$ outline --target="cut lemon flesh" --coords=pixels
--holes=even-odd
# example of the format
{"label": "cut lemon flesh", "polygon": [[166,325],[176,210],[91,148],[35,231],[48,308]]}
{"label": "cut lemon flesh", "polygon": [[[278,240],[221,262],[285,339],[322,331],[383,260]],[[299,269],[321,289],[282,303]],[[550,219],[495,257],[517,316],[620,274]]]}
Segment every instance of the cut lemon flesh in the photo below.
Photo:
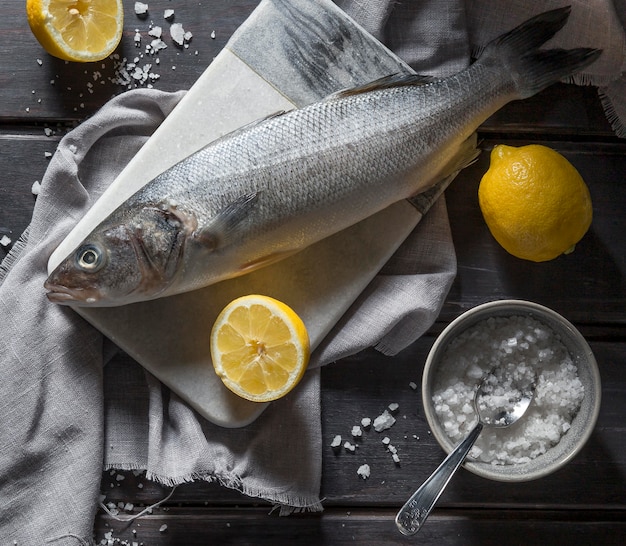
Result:
{"label": "cut lemon flesh", "polygon": [[27,0],[26,6],[28,22],[34,35],[49,54],[65,60],[80,62],[92,62],[104,59],[113,52],[121,40],[123,28],[123,9],[122,0]]}
{"label": "cut lemon flesh", "polygon": [[256,402],[267,402],[280,398],[292,390],[302,377],[308,364],[310,353],[310,345],[305,325],[298,315],[287,305],[275,299],[260,295],[248,295],[235,300],[225,307],[216,320],[211,333],[211,353],[214,369],[227,388],[241,397]]}

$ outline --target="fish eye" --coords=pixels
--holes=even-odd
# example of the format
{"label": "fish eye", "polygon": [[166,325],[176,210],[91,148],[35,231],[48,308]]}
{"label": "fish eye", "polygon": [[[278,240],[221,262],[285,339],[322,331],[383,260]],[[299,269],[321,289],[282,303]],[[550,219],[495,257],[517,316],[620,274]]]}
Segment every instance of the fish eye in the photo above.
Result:
{"label": "fish eye", "polygon": [[77,253],[77,264],[80,269],[90,272],[94,272],[100,269],[104,263],[104,255],[101,249],[95,245],[89,244],[81,248]]}

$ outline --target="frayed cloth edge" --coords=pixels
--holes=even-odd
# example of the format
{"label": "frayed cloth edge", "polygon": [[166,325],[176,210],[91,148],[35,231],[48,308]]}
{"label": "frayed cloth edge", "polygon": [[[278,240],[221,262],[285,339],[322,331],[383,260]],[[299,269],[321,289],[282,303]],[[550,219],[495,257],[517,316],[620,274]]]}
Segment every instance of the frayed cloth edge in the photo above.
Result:
{"label": "frayed cloth edge", "polygon": [[599,98],[606,117],[613,130],[618,137],[626,138],[626,125],[624,121],[620,119],[615,106],[612,100],[604,89],[600,88],[598,91]]}
{"label": "frayed cloth edge", "polygon": [[166,477],[148,470],[137,464],[129,463],[123,463],[117,464],[112,463],[104,465],[104,471],[116,470],[127,471],[145,471],[147,479],[168,487],[176,487],[182,484],[201,480],[210,483],[217,483],[224,487],[235,490],[249,497],[263,499],[273,504],[271,511],[279,510],[279,516],[284,516],[309,512],[322,512],[324,508],[321,499],[298,496],[294,497],[287,495],[273,495],[259,489],[246,485],[240,477],[232,475],[216,475],[208,473],[196,472],[184,476],[174,477]]}
{"label": "frayed cloth edge", "polygon": [[21,256],[28,243],[29,225],[15,243],[14,243],[10,250],[0,263],[0,285],[2,285],[13,266],[18,262]]}

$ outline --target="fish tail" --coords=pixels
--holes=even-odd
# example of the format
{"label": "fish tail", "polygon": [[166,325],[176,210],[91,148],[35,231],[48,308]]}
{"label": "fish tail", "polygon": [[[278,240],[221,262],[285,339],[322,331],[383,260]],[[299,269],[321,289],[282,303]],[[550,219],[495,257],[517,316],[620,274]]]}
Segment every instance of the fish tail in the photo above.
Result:
{"label": "fish tail", "polygon": [[480,60],[497,59],[511,75],[520,98],[530,97],[550,85],[579,71],[593,62],[600,56],[602,50],[590,48],[562,49],[552,49],[540,50],[539,47],[555,35],[566,23],[572,7],[566,6],[537,15],[510,31],[498,37],[486,46]]}

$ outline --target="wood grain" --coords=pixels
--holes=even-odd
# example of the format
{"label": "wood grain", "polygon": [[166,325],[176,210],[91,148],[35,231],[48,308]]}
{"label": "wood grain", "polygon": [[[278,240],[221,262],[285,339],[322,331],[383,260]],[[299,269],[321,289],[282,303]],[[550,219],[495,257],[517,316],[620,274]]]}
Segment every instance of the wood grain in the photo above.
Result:
{"label": "wood grain", "polygon": [[[458,274],[437,322],[428,334],[391,359],[369,349],[322,370],[323,513],[278,517],[269,504],[214,484],[199,482],[179,486],[169,501],[133,523],[121,523],[101,511],[96,520],[96,540],[116,539],[148,545],[194,544],[409,544],[394,528],[393,517],[404,500],[441,461],[443,452],[427,429],[419,388],[424,361],[436,335],[458,314],[484,301],[505,298],[529,299],[551,307],[576,324],[591,343],[602,377],[602,405],[597,427],[582,452],[564,469],[541,480],[513,485],[497,484],[461,470],[453,479],[426,526],[413,541],[423,544],[466,545],[533,544],[623,544],[626,540],[626,326],[626,217],[623,211],[626,200],[626,143],[612,134],[594,88],[558,84],[528,100],[510,103],[480,127],[482,156],[459,176],[445,195],[458,262]],[[0,24],[0,47],[6,52],[0,72],[0,233],[15,241],[28,224],[37,199],[30,193],[34,180],[42,180],[49,161],[45,152],[53,153],[64,134],[125,88],[111,81],[115,70],[113,61],[78,68],[45,55],[29,31],[21,2],[6,4]],[[593,225],[573,254],[539,265],[514,259],[495,243],[481,217],[476,195],[480,178],[488,167],[490,148],[499,141],[515,145],[539,141],[563,153],[579,170],[590,187],[594,210]],[[169,46],[159,54],[157,89],[168,90],[188,88],[257,4],[257,0],[206,1],[175,4],[176,20],[195,35],[188,49]],[[104,471],[101,490],[109,503],[134,503],[127,516],[168,496],[170,489],[146,480],[140,473]],[[150,21],[165,27],[161,9],[172,7],[168,0],[150,2],[150,19],[143,21],[134,16],[132,0],[124,0],[128,15],[120,55],[131,59],[144,53]],[[368,429],[360,439],[352,439],[351,430],[363,417],[377,417],[391,403],[399,404],[394,427],[380,434]],[[336,434],[358,445],[354,453],[329,447]],[[388,435],[401,461],[396,465],[381,440]],[[371,477],[364,481],[355,471],[366,461],[371,467]],[[142,31],[142,48],[132,45],[136,27]],[[144,55],[139,64],[156,60]],[[8,251],[0,246],[0,260]]]}

